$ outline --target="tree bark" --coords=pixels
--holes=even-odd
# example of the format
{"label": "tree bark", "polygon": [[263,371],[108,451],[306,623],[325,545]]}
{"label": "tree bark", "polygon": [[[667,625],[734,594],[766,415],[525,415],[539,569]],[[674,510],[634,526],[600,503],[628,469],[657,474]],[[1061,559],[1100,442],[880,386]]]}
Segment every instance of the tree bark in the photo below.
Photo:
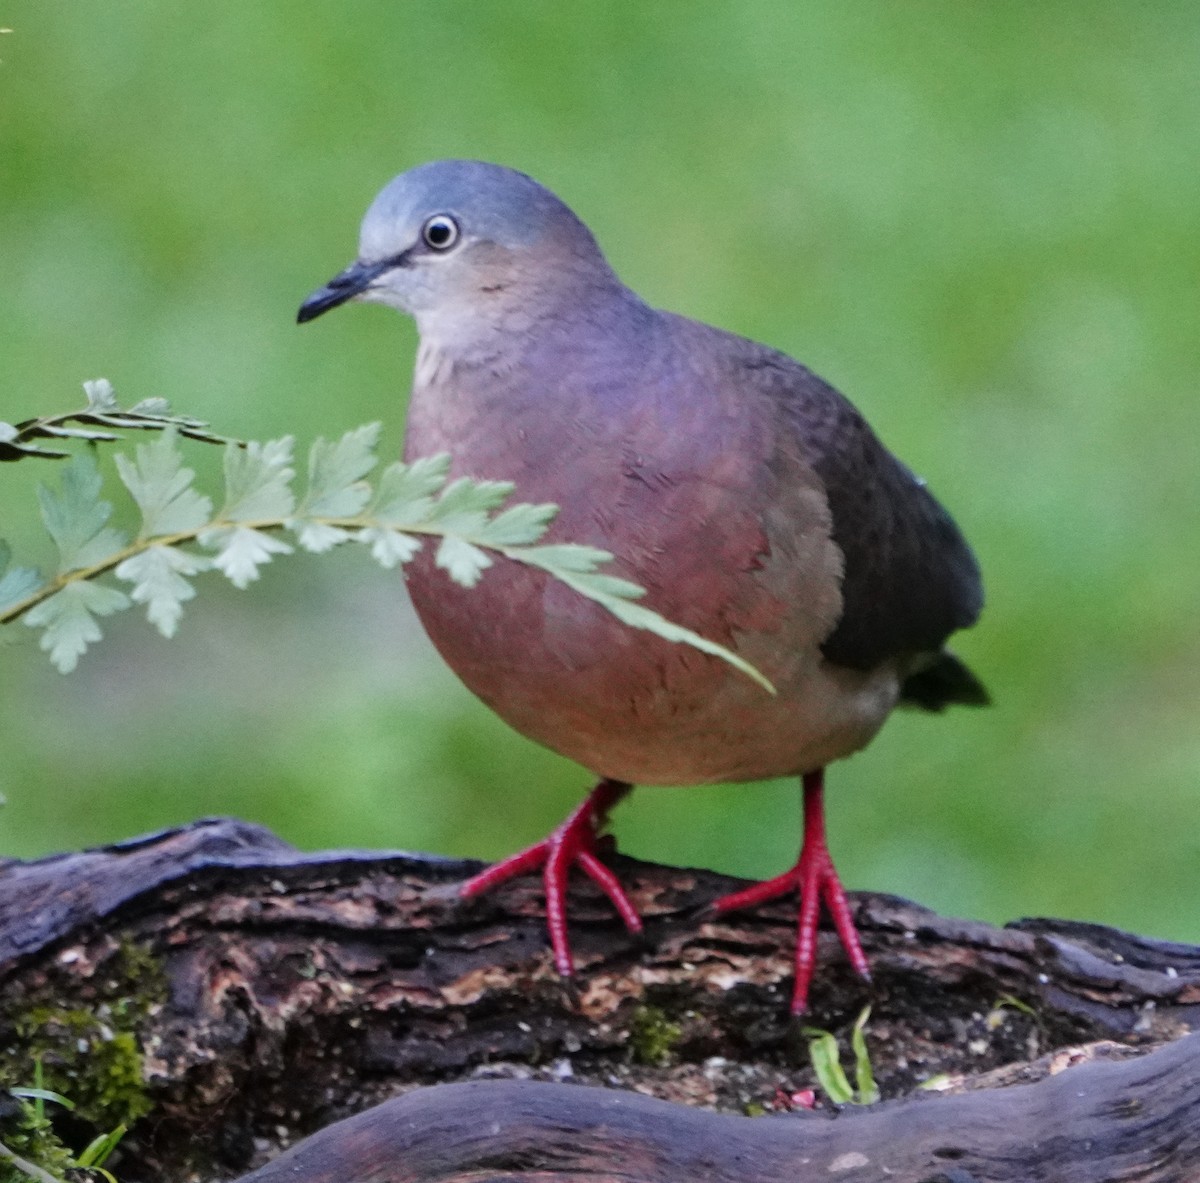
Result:
{"label": "tree bark", "polygon": [[802,1111],[816,1085],[805,1034],[786,1018],[795,909],[783,903],[716,919],[704,906],[737,884],[708,872],[658,867],[614,856],[612,863],[648,921],[645,941],[631,939],[591,884],[572,883],[572,934],[579,970],[572,984],[558,979],[544,944],[542,906],[536,877],[464,903],[454,888],[477,864],[406,854],[295,851],[258,826],[212,819],[98,850],[0,865],[0,1045],[19,1055],[34,1013],[54,1032],[55,1014],[134,1015],[152,1112],[129,1133],[112,1168],[129,1183],[242,1178],[244,1183],[398,1183],[402,1180],[762,1181],[890,1180],[894,1183],[987,1183],[1014,1180],[1200,1180],[1200,1035],[1200,950],[1071,922],[1031,920],[1001,928],[941,917],[898,898],[860,893],[852,898],[874,976],[869,987],[853,976],[827,932],[808,1021],[847,1042],[850,1025],[868,1002],[867,1044],[884,1103]]}

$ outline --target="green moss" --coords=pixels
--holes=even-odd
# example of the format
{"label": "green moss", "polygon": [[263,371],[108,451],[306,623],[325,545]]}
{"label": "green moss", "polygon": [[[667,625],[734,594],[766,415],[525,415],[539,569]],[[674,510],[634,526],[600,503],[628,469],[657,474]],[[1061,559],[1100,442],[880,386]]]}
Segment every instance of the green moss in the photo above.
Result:
{"label": "green moss", "polygon": [[151,1107],[142,1076],[142,1054],[134,1032],[114,1029],[107,1017],[84,1008],[72,1009],[37,1007],[28,1011],[17,1023],[18,1038],[27,1056],[42,1059],[46,1087],[69,1098],[75,1105],[75,1113],[99,1128],[132,1122],[148,1113]]}
{"label": "green moss", "polygon": [[682,1034],[680,1026],[669,1021],[664,1011],[657,1006],[647,1005],[639,1008],[634,1012],[630,1026],[629,1046],[634,1060],[640,1064],[658,1066],[668,1062]]}
{"label": "green moss", "polygon": [[[72,1103],[74,1115],[103,1132],[134,1122],[152,1109],[143,1074],[143,1059],[138,1030],[147,1016],[166,996],[166,981],[158,960],[144,947],[126,941],[67,1005],[54,993],[55,984],[8,1007],[0,1017],[0,1024],[13,1038],[0,1041],[0,1090],[34,1085],[62,1095]],[[71,1165],[75,1158],[57,1137],[51,1121],[58,1106],[52,1102],[25,1102],[15,1116],[0,1123],[0,1140],[13,1151],[53,1173]],[[0,1164],[0,1183],[24,1177],[8,1164]]]}
{"label": "green moss", "polygon": [[42,996],[27,1000],[21,1009],[6,1016],[17,1034],[16,1045],[7,1055],[0,1055],[0,1082],[18,1086],[31,1080],[33,1059],[40,1060],[46,1087],[67,1096],[75,1105],[77,1115],[103,1129],[122,1123],[130,1124],[152,1108],[144,1085],[138,1028],[150,1011],[166,997],[166,980],[159,962],[147,948],[126,940],[101,968],[88,988],[91,997],[77,1000],[77,1005],[64,1007],[57,998]]}
{"label": "green moss", "polygon": [[138,1014],[140,1020],[153,1008],[166,1000],[168,992],[166,974],[161,962],[148,946],[126,939],[120,945],[109,970],[109,986],[118,990],[122,996]]}
{"label": "green moss", "polygon": [[[20,1104],[20,1114],[3,1122],[3,1145],[14,1154],[38,1166],[56,1176],[63,1176],[68,1169],[74,1165],[75,1157],[62,1143],[53,1131],[49,1117],[30,1101]],[[28,1183],[29,1176],[6,1161],[0,1161],[0,1183]]]}

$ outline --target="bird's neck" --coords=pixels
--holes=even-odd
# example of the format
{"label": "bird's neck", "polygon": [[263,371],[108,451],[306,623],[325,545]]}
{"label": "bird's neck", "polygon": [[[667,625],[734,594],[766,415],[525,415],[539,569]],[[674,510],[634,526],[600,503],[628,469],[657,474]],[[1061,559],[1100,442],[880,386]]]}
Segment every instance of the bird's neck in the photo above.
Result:
{"label": "bird's neck", "polygon": [[625,374],[645,372],[648,358],[655,352],[656,313],[634,295],[621,290],[557,305],[547,304],[492,318],[473,318],[469,334],[456,333],[450,324],[423,322],[408,417],[407,454],[411,456],[450,450],[466,474],[512,480],[528,469],[553,467],[555,453],[569,450],[583,437],[598,445],[601,439],[628,434],[627,420],[641,416],[644,409],[629,405],[640,384],[613,380]]}
{"label": "bird's neck", "polygon": [[568,273],[559,274],[551,285],[543,278],[535,287],[518,274],[508,274],[502,280],[471,293],[469,300],[443,304],[415,315],[421,340],[416,377],[417,386],[435,380],[449,368],[514,370],[531,358],[559,350],[565,357],[604,339],[616,340],[633,335],[650,311],[638,296],[622,285],[611,272]]}

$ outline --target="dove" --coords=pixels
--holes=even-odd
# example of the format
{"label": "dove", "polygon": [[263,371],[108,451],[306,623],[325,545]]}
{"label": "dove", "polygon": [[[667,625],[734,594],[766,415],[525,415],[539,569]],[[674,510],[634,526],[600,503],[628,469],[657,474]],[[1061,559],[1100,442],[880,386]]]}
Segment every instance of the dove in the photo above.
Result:
{"label": "dove", "polygon": [[564,976],[573,972],[567,917],[567,877],[576,868],[600,886],[631,933],[643,923],[597,842],[611,810],[635,785],[678,786],[796,776],[802,785],[803,838],[796,866],[776,878],[713,901],[718,914],[794,893],[798,897],[793,1013],[804,1011],[815,972],[821,906],[827,910],[853,969],[868,978],[868,963],[827,844],[824,821],[824,769],[864,747],[900,704],[929,711],[988,702],[982,682],[945,646],[951,634],[976,622],[984,602],[979,567],[960,530],[921,480],[887,450],[851,403],[805,366],[773,348],[649,305],[619,280],[586,225],[554,194],[524,173],[480,161],[442,160],[401,173],[378,194],[363,219],[357,259],[304,301],[297,318],[304,323],[348,301],[383,303],[414,318],[419,336],[405,442],[406,459],[449,451],[454,475],[514,482],[517,498],[560,507],[545,540],[590,544],[615,555],[614,572],[644,587],[646,606],[741,655],[771,681],[773,695],[721,659],[625,626],[601,607],[539,571],[501,558],[474,589],[459,588],[423,554],[406,571],[412,602],[435,647],[470,690],[519,732],[582,765],[598,779],[594,790],[548,838],[472,877],[459,890],[473,897],[518,874],[541,871],[554,964]]}

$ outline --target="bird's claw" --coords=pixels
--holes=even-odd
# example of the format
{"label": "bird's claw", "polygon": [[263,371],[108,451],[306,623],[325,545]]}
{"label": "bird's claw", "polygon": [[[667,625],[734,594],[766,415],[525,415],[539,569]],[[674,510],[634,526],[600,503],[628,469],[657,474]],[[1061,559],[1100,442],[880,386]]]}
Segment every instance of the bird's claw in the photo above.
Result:
{"label": "bird's claw", "polygon": [[518,875],[541,869],[545,892],[547,924],[556,967],[561,975],[568,978],[575,970],[568,937],[566,890],[571,867],[576,866],[602,890],[612,903],[630,933],[638,936],[644,930],[641,918],[615,875],[599,858],[599,850],[612,850],[612,842],[598,834],[609,810],[629,790],[627,785],[603,780],[583,803],[545,839],[491,866],[460,885],[459,894],[464,897],[477,896]]}
{"label": "bird's claw", "polygon": [[819,772],[804,777],[805,833],[800,858],[792,869],[773,879],[720,898],[711,907],[719,914],[758,905],[795,891],[799,894],[798,927],[795,961],[795,982],[791,1008],[792,1015],[799,1015],[806,1009],[808,993],[816,966],[817,938],[820,904],[823,899],[853,969],[864,979],[870,980],[869,965],[855,926],[850,905],[825,841],[823,818],[823,782]]}
{"label": "bird's claw", "polygon": [[781,876],[718,899],[712,906],[716,912],[723,913],[754,906],[795,891],[799,894],[798,927],[795,955],[795,983],[791,1007],[792,1014],[799,1015],[806,1009],[808,993],[817,962],[817,936],[820,902],[824,900],[852,968],[864,979],[870,979],[868,962],[855,926],[849,902],[827,851],[810,854],[807,846],[797,865]]}

